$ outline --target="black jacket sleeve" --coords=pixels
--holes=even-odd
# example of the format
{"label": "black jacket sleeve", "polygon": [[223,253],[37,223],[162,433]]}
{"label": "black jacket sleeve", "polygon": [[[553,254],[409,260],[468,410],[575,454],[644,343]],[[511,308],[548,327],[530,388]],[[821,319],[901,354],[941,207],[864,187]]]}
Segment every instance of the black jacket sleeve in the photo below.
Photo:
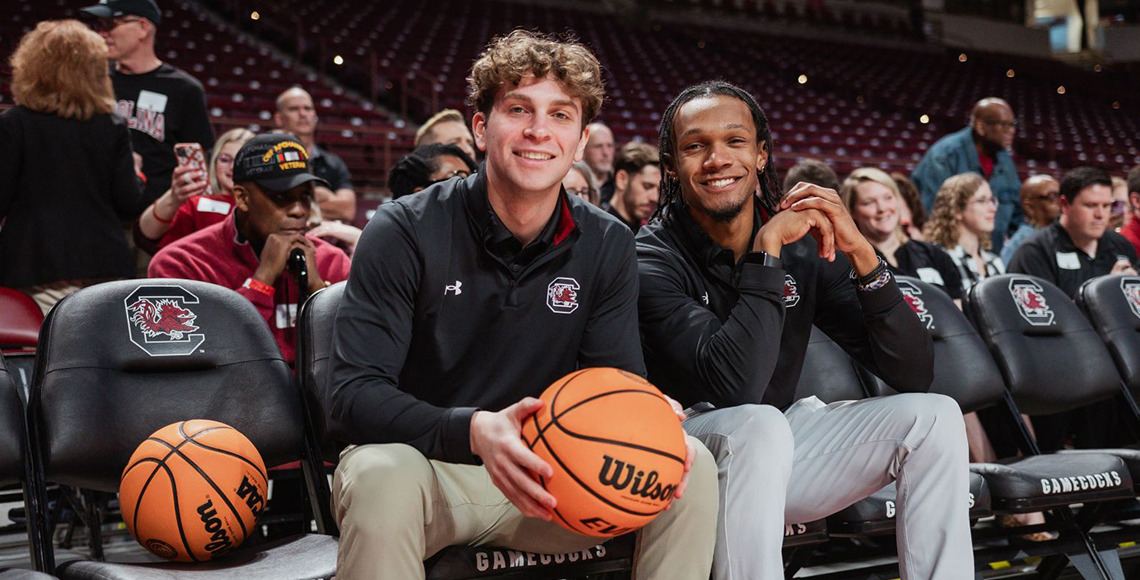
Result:
{"label": "black jacket sleeve", "polygon": [[0,115],[0,222],[6,217],[17,195],[17,187],[20,177],[20,169],[24,162],[22,126],[18,123],[13,110],[7,114]]}
{"label": "black jacket sleeve", "polygon": [[125,221],[137,221],[142,210],[150,204],[144,194],[144,188],[135,171],[129,132],[126,123],[119,117],[110,115],[113,136],[114,164],[111,182],[111,193],[118,217]]}
{"label": "black jacket sleeve", "polygon": [[684,376],[675,378],[703,391],[698,399],[721,407],[760,402],[774,370],[779,352],[785,309],[783,298],[785,270],[756,263],[757,255],[746,256],[738,286],[738,301],[723,324],[714,313],[686,291],[682,258],[673,252],[638,243],[640,286],[639,311],[643,340],[657,354],[672,361]]}
{"label": "black jacket sleeve", "polygon": [[591,313],[582,339],[578,358],[579,366],[583,368],[606,366],[622,369],[645,377],[646,371],[638,328],[638,273],[632,233],[626,227],[610,227],[605,235],[615,238],[606,240],[606,255],[597,261],[599,268],[598,280],[603,281],[600,299]]}
{"label": "black jacket sleeve", "polygon": [[334,435],[352,444],[379,443],[405,443],[414,447],[430,459],[472,464],[478,463],[470,448],[470,424],[475,408],[443,408],[431,405],[400,389],[399,378],[408,352],[418,289],[423,270],[415,229],[406,218],[402,204],[386,204],[380,208],[361,236],[335,323],[332,357],[330,368],[332,428]]}
{"label": "black jacket sleeve", "polygon": [[933,345],[931,337],[911,308],[906,303],[894,279],[882,287],[870,292],[858,292],[849,277],[850,265],[845,256],[837,255],[835,262],[820,261],[817,284],[815,324],[854,358],[898,391],[926,392],[933,380]]}

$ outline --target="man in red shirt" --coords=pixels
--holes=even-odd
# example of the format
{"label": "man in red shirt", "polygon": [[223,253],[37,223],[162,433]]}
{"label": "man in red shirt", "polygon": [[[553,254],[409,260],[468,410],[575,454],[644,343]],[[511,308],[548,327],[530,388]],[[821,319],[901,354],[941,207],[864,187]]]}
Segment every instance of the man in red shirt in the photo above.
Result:
{"label": "man in red shirt", "polygon": [[[253,138],[239,150],[234,163],[234,200],[236,207],[231,217],[179,240],[160,250],[150,262],[149,277],[181,278],[209,282],[233,289],[253,303],[269,326],[287,362],[293,364],[297,310],[303,296],[347,277],[351,261],[341,250],[319,239],[304,234],[314,200],[314,186],[325,182],[309,173],[307,151],[294,137],[272,133]],[[294,278],[297,267],[286,267],[294,250],[300,250],[307,270],[307,288],[299,289]]]}
{"label": "man in red shirt", "polygon": [[1132,216],[1120,231],[1123,236],[1130,241],[1136,249],[1138,254],[1140,254],[1140,164],[1128,171],[1127,180],[1128,193],[1127,202],[1131,210]]}

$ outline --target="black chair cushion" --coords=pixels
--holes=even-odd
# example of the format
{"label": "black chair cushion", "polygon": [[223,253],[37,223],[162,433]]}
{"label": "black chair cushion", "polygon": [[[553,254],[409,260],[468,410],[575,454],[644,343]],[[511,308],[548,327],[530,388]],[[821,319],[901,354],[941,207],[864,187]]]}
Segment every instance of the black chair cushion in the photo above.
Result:
{"label": "black chair cushion", "polygon": [[4,357],[0,354],[0,485],[12,483],[24,480],[23,444],[24,440],[24,418],[23,405],[18,394],[15,382],[9,373]]}
{"label": "black chair cushion", "polygon": [[335,442],[330,435],[328,418],[331,412],[331,391],[328,379],[329,360],[332,352],[335,317],[344,293],[346,282],[339,282],[315,293],[305,303],[298,326],[300,337],[300,355],[298,359],[298,369],[310,414],[316,430],[322,437],[322,451],[327,461],[338,462],[339,451],[344,446]]}
{"label": "black chair cushion", "polygon": [[1124,460],[1114,455],[1103,453],[1080,453],[1082,454],[1043,455],[1020,459],[1008,464],[981,463],[971,464],[970,469],[986,478],[995,511],[1020,511],[1089,502],[1132,497],[1132,479]]}
{"label": "black chair cushion", "polygon": [[990,277],[973,286],[967,294],[966,310],[992,353],[1021,411],[1033,415],[1046,415],[1066,411],[1114,396],[1119,390],[1119,376],[1105,345],[1070,298],[1049,282],[1028,275],[1013,274]]}
{"label": "black chair cushion", "polygon": [[277,541],[252,548],[240,548],[215,561],[192,566],[170,563],[153,563],[149,564],[102,562],[81,559],[64,562],[57,567],[57,576],[69,580],[169,580],[180,578],[199,580],[230,580],[243,578],[285,580],[330,579],[336,574],[337,540],[330,536],[310,534]]}
{"label": "black chair cushion", "polygon": [[802,370],[795,392],[795,399],[802,399],[813,395],[826,403],[841,401],[862,399],[866,396],[853,362],[844,350],[823,332],[813,325],[811,332]]}
{"label": "black chair cushion", "polygon": [[811,522],[795,524],[786,524],[783,545],[784,548],[816,544],[824,542],[828,539],[827,521],[823,519]]}
{"label": "black chair cushion", "polygon": [[631,568],[636,536],[632,534],[618,537],[598,546],[577,552],[555,555],[534,553],[490,547],[453,546],[445,549],[425,562],[427,580],[447,580],[491,577],[504,579],[511,578],[527,579],[550,578],[563,578],[627,570]]}
{"label": "black chair cushion", "polygon": [[[868,534],[893,532],[895,528],[896,502],[897,493],[896,484],[892,482],[877,492],[828,517],[828,525],[832,534]],[[990,494],[985,479],[981,475],[971,472],[969,478],[969,493],[970,519],[976,519],[992,515]]]}
{"label": "black chair cushion", "polygon": [[297,389],[264,319],[247,299],[221,286],[186,280],[153,279],[110,282],[86,288],[65,298],[50,312],[44,324],[30,403],[33,413],[39,415],[36,428],[47,480],[96,490],[115,491],[130,455],[149,434],[168,424],[192,418],[213,419],[233,426],[255,444],[268,467],[297,460],[303,447],[304,426]]}
{"label": "black chair cushion", "polygon": [[1096,453],[1101,454],[1109,454],[1121,458],[1124,462],[1132,478],[1134,485],[1140,486],[1140,450],[1127,448],[1104,448],[1100,449],[1070,449],[1060,450],[1054,453],[1059,455],[1080,454]]}
{"label": "black chair cushion", "polygon": [[7,569],[0,572],[0,580],[52,580],[56,577],[32,570],[24,569]]}
{"label": "black chair cushion", "polygon": [[1089,280],[1078,291],[1078,304],[1082,307],[1097,331],[1106,343],[1120,373],[1133,395],[1140,394],[1140,276],[1105,276]]}

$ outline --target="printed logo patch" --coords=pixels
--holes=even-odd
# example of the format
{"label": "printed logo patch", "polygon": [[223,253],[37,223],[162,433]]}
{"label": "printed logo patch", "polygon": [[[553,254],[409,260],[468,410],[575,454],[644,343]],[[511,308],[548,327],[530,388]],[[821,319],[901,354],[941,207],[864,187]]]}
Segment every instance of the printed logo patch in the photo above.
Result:
{"label": "printed logo patch", "polygon": [[575,311],[579,307],[578,298],[578,292],[581,288],[575,279],[567,277],[557,277],[549,284],[547,294],[547,304],[552,312],[564,314],[569,314]]}
{"label": "printed logo patch", "polygon": [[1015,278],[1010,281],[1009,287],[1010,293],[1019,310],[1020,315],[1033,326],[1048,326],[1054,324],[1055,315],[1047,303],[1041,286],[1032,280],[1024,278]]}
{"label": "printed logo patch", "polygon": [[800,298],[796,281],[794,279],[790,274],[786,274],[783,298],[786,307],[792,307],[799,303]]}
{"label": "printed logo patch", "polygon": [[1121,289],[1134,315],[1140,318],[1140,278],[1130,277],[1126,277],[1121,280]]}
{"label": "printed logo patch", "polygon": [[197,314],[192,311],[189,306],[199,304],[199,298],[179,285],[147,285],[138,287],[124,300],[130,340],[151,356],[187,356],[196,351],[205,340],[205,334],[199,332],[199,327],[196,323]]}
{"label": "printed logo patch", "polygon": [[921,298],[922,292],[916,285],[908,281],[902,280],[896,280],[906,302],[924,324],[928,330],[934,328],[934,319],[932,315],[928,310],[923,299]]}

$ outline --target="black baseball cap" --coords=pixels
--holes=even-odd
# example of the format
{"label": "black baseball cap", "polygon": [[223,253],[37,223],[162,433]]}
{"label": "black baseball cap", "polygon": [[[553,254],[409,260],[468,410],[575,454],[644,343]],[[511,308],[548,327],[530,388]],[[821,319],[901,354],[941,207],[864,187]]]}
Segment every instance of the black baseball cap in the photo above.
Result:
{"label": "black baseball cap", "polygon": [[296,138],[284,133],[266,133],[253,138],[241,147],[234,160],[233,179],[234,183],[253,182],[265,189],[276,192],[284,192],[310,181],[314,181],[326,187],[330,187],[326,181],[309,172],[308,154],[304,147]]}
{"label": "black baseball cap", "polygon": [[161,12],[154,0],[100,0],[99,4],[80,9],[84,12],[102,18],[116,18],[127,15],[135,15],[147,19],[157,27],[161,24]]}

